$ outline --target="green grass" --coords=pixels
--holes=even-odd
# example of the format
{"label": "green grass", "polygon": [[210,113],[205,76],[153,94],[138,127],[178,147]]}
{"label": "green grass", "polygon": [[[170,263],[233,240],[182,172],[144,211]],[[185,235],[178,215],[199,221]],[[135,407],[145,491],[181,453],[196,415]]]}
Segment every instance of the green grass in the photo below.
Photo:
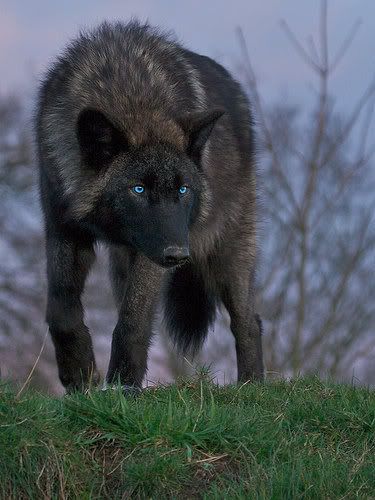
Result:
{"label": "green grass", "polygon": [[15,391],[7,385],[0,385],[0,498],[28,499],[53,498],[158,498],[244,498],[248,499],[329,498],[375,498],[375,393],[367,389],[322,382],[314,378],[238,386],[218,387],[203,380],[187,381],[166,388],[150,389],[137,398],[124,397],[119,390],[103,392],[94,391],[86,395],[76,394],[59,399],[27,390],[17,399]]}

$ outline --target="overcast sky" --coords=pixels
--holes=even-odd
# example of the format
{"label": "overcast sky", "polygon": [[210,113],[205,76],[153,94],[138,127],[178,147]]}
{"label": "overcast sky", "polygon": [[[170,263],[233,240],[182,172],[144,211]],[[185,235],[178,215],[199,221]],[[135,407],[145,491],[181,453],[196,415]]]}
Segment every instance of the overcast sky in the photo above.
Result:
{"label": "overcast sky", "polygon": [[[80,28],[94,25],[105,19],[117,19],[126,20],[133,16],[175,31],[177,35],[189,48],[217,59],[233,71],[237,67],[240,57],[234,28],[241,26],[245,34],[251,56],[265,101],[269,101],[281,95],[291,101],[308,99],[311,94],[312,76],[289,43],[279,25],[280,19],[286,19],[298,37],[305,42],[310,34],[317,37],[320,1],[316,0],[177,0],[66,0],[62,1],[46,0],[0,0],[0,92],[33,90],[36,81],[53,57]],[[356,38],[343,63],[338,69],[331,88],[338,99],[340,109],[351,109],[356,99],[374,76],[375,64],[375,0],[329,0],[329,30],[330,54],[334,53],[356,20],[362,18],[362,25]]]}

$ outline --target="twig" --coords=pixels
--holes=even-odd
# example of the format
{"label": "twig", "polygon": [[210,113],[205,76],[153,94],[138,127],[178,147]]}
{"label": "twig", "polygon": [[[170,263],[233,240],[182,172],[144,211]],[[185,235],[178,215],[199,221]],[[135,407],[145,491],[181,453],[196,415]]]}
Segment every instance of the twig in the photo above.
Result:
{"label": "twig", "polygon": [[362,19],[358,19],[354,24],[349,34],[338,51],[330,67],[330,71],[333,72],[336,68],[343,57],[349,48],[353,41],[358,31],[358,30],[362,23]]}
{"label": "twig", "polygon": [[305,62],[316,71],[320,71],[321,67],[320,64],[317,64],[308,53],[300,43],[290,28],[285,20],[280,20],[280,24],[285,33],[287,37],[290,41],[293,46],[300,55]]}

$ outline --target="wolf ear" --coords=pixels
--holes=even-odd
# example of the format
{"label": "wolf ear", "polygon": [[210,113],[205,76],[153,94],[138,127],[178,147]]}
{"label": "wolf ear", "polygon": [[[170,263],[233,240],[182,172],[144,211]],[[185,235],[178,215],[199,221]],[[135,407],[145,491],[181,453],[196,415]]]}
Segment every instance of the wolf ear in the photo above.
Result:
{"label": "wolf ear", "polygon": [[203,149],[209,137],[216,122],[225,112],[222,108],[216,108],[208,112],[206,111],[190,113],[181,118],[179,121],[181,127],[188,136],[187,153],[198,165],[201,161],[201,157]]}
{"label": "wolf ear", "polygon": [[91,109],[85,109],[79,114],[77,122],[77,136],[81,152],[82,159],[85,164],[90,167],[98,168],[105,165],[117,154],[127,148],[126,140],[122,133],[106,118],[104,114],[99,111]]}

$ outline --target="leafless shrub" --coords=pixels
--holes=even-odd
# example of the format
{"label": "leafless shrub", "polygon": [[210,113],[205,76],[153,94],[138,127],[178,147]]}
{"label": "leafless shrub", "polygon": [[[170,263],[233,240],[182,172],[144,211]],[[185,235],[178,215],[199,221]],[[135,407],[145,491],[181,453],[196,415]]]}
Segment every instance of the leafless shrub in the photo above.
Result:
{"label": "leafless shrub", "polygon": [[280,103],[269,108],[263,104],[242,31],[238,31],[244,64],[243,69],[248,90],[254,105],[263,147],[262,180],[262,208],[265,212],[263,264],[260,282],[260,293],[263,316],[268,319],[264,350],[269,370],[294,375],[301,372],[320,372],[336,377],[350,377],[359,361],[369,362],[375,353],[375,281],[373,277],[375,258],[374,210],[375,206],[373,162],[374,144],[369,144],[369,134],[374,106],[375,81],[370,84],[354,105],[352,112],[345,116],[335,111],[335,102],[329,92],[332,76],[352,42],[359,25],[357,21],[334,57],[330,57],[327,37],[327,1],[322,1],[319,44],[310,37],[307,48],[301,45],[285,21],[281,25],[294,48],[311,70],[318,84],[312,109]]}

